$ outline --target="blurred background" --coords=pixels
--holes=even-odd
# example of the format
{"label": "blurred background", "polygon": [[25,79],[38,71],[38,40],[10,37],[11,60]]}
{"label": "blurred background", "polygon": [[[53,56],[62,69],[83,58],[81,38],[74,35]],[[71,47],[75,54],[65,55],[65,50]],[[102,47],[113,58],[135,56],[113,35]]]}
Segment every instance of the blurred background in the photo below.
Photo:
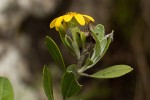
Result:
{"label": "blurred background", "polygon": [[41,75],[42,77],[42,69],[44,64],[50,64],[53,77],[54,87],[54,93],[56,100],[61,100],[60,87],[60,77],[62,76],[61,71],[58,66],[56,66],[49,54],[45,46],[44,41],[45,36],[47,35],[53,38],[59,46],[63,54],[65,61],[66,65],[74,63],[76,59],[70,59],[71,56],[62,44],[59,37],[58,33],[53,29],[49,29],[49,24],[53,19],[70,11],[74,11],[82,14],[86,14],[92,16],[95,20],[95,24],[99,23],[104,25],[107,34],[114,30],[114,39],[109,48],[106,54],[98,64],[87,73],[92,73],[96,71],[107,67],[112,65],[119,64],[125,64],[129,65],[135,69],[132,72],[122,77],[113,79],[102,79],[104,80],[96,79],[92,79],[84,77],[80,79],[80,83],[84,86],[81,92],[75,97],[70,100],[79,100],[79,98],[83,98],[83,100],[150,100],[150,43],[150,0],[0,0],[0,75],[8,77],[13,85],[15,93],[15,100],[46,100],[46,98],[42,88]]}

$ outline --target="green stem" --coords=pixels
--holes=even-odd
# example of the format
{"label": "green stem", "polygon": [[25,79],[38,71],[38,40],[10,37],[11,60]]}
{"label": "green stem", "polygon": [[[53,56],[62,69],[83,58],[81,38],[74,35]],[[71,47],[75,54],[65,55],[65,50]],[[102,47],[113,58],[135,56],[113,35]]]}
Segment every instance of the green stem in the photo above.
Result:
{"label": "green stem", "polygon": [[83,62],[85,58],[85,57],[84,53],[83,56],[81,53],[81,55],[77,62],[77,67],[80,68],[81,67]]}
{"label": "green stem", "polygon": [[78,28],[76,27],[72,28],[70,28],[70,30],[71,32],[74,45],[75,53],[77,57],[78,60],[80,57],[80,53],[79,46],[77,40],[78,42],[78,36],[77,32],[79,32]]}
{"label": "green stem", "polygon": [[90,69],[86,66],[85,66],[78,70],[79,73],[81,73],[87,70],[88,69]]}
{"label": "green stem", "polygon": [[87,77],[92,77],[90,75],[83,73],[78,73],[81,75]]}

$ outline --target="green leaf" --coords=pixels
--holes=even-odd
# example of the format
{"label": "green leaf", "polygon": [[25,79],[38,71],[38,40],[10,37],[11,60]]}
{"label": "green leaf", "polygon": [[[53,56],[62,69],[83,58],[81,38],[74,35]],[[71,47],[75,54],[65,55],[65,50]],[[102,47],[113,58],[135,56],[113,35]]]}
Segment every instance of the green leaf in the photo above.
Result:
{"label": "green leaf", "polygon": [[115,65],[110,67],[109,67],[105,69],[99,71],[92,75],[90,75],[90,77],[97,78],[114,78],[122,76],[132,71],[134,69],[127,65]]}
{"label": "green leaf", "polygon": [[84,66],[83,66],[79,69],[76,71],[79,73],[81,73],[87,69],[92,65],[93,65],[93,61],[88,57],[85,62]]}
{"label": "green leaf", "polygon": [[85,48],[86,37],[85,34],[86,33],[80,32],[80,37],[83,49],[84,48]]}
{"label": "green leaf", "polygon": [[93,62],[97,59],[101,52],[100,42],[96,34],[93,29],[89,29],[91,30],[91,34],[94,39],[95,39],[96,43],[94,49],[93,54],[91,58],[91,59]]}
{"label": "green leaf", "polygon": [[59,34],[62,41],[64,45],[66,45],[65,42],[65,37],[66,33],[64,29],[61,27],[59,29]]}
{"label": "green leaf", "polygon": [[107,43],[107,38],[103,38],[101,42],[100,41],[101,53],[100,55],[103,54],[104,51],[106,47]]}
{"label": "green leaf", "polygon": [[53,95],[52,81],[51,73],[50,72],[50,68],[49,70],[48,66],[45,65],[43,69],[43,80],[42,78],[43,83],[43,87],[46,95],[48,99],[49,100],[54,100]]}
{"label": "green leaf", "polygon": [[101,51],[101,47],[100,42],[97,41],[93,50],[94,50],[91,58],[91,59],[94,63],[95,61],[100,55]]}
{"label": "green leaf", "polygon": [[78,83],[76,79],[74,74],[72,73],[74,72],[66,72],[63,77],[61,82],[62,86],[61,90],[62,92],[63,98],[66,100],[67,97],[70,97],[78,93],[80,90],[82,86]]}
{"label": "green leaf", "polygon": [[69,65],[67,68],[67,72],[73,72],[76,78],[77,75],[78,77],[77,69],[77,65],[75,64],[71,64],[73,65]]}
{"label": "green leaf", "polygon": [[94,28],[93,32],[94,30],[94,34],[95,32],[100,42],[102,39],[103,39],[105,31],[104,26],[100,24],[99,24]]}
{"label": "green leaf", "polygon": [[10,82],[7,78],[4,77],[0,77],[0,100],[14,100],[14,97],[13,88]]}
{"label": "green leaf", "polygon": [[78,60],[80,57],[80,51],[76,44],[73,42],[72,41],[73,50]]}
{"label": "green leaf", "polygon": [[93,62],[90,58],[87,58],[85,64],[85,66],[88,66],[94,63]]}
{"label": "green leaf", "polygon": [[72,53],[75,53],[73,47],[72,43],[73,43],[72,39],[67,35],[65,37],[65,43],[68,48],[69,48]]}
{"label": "green leaf", "polygon": [[67,67],[67,71],[70,72],[76,72],[77,70],[77,65],[75,64],[71,64],[73,65],[70,65]]}
{"label": "green leaf", "polygon": [[58,65],[62,67],[63,70],[66,70],[63,58],[62,57],[61,53],[57,45],[50,37],[46,36],[45,41],[46,47],[47,47],[50,54],[54,60]]}
{"label": "green leaf", "polygon": [[[101,47],[103,49],[102,52],[101,52],[100,57],[97,60],[96,62],[98,62],[104,55],[106,52],[111,42],[112,42],[113,39],[113,31],[110,34],[107,35],[105,35],[106,40],[107,39],[107,44],[106,41],[104,39],[105,43],[103,43],[101,42]],[[103,48],[104,48],[104,49]]]}

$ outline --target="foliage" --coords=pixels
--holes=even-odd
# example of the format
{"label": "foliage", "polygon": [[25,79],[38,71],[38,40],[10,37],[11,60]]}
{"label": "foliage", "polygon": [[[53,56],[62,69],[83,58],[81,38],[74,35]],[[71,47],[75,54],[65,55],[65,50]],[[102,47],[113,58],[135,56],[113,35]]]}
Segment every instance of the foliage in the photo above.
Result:
{"label": "foliage", "polygon": [[0,100],[14,100],[14,97],[13,88],[10,82],[7,78],[4,77],[0,77]]}
{"label": "foliage", "polygon": [[[45,44],[51,56],[56,63],[57,65],[61,67],[63,71],[63,75],[61,81],[61,90],[63,99],[66,100],[70,97],[75,95],[81,90],[82,86],[82,85],[79,84],[78,79],[83,76],[93,78],[103,79],[106,78],[116,78],[124,75],[132,71],[133,70],[130,66],[122,64],[109,67],[98,71],[90,75],[86,73],[85,72],[85,71],[90,69],[91,68],[101,60],[101,59],[105,54],[109,46],[113,39],[113,31],[109,34],[105,35],[105,30],[103,25],[99,24],[95,26],[93,25],[94,19],[90,16],[73,12],[71,12],[59,17],[55,19],[51,22],[50,27],[51,28],[55,27],[57,31],[58,31],[63,44],[66,46],[73,55],[76,58],[77,62],[76,64],[72,64],[67,67],[65,65],[64,60],[62,56],[61,51],[55,42],[55,41],[48,36],[46,36],[45,40]],[[53,92],[52,79],[50,68],[46,65],[45,65],[43,69],[43,75],[42,79],[44,91],[48,99],[49,100],[54,100]],[[13,88],[10,82],[7,78],[3,77],[0,77],[0,100],[14,100],[14,97]],[[78,24],[82,26],[86,24],[89,26],[84,30],[80,30],[78,26]],[[68,34],[68,29],[72,33]]]}
{"label": "foliage", "polygon": [[54,100],[53,94],[52,83],[52,79],[50,71],[48,67],[49,66],[44,66],[43,71],[43,87],[46,95],[48,99],[49,100]]}
{"label": "foliage", "polygon": [[[82,87],[78,82],[79,77],[84,76],[92,78],[100,78],[98,79],[107,78],[114,78],[122,76],[128,73],[133,70],[130,66],[122,64],[109,67],[96,72],[95,73],[90,75],[84,72],[87,70],[91,68],[99,61],[100,61],[106,52],[109,46],[113,39],[113,30],[110,34],[106,35],[105,34],[105,30],[103,25],[99,24],[95,26],[94,26],[92,22],[88,22],[88,28],[84,30],[80,30],[80,29],[77,24],[72,24],[75,26],[70,26],[70,24],[75,22],[74,21],[70,14],[68,18],[72,18],[67,24],[67,21],[59,27],[57,27],[57,31],[58,31],[63,44],[67,47],[77,60],[77,64],[73,64],[69,65],[66,69],[63,58],[59,49],[55,42],[49,37],[47,35],[45,40],[46,46],[52,57],[58,65],[64,69],[64,71],[61,82],[61,87],[62,95],[64,100],[67,100],[67,98],[72,96],[78,93]],[[44,82],[43,80],[44,88],[45,92],[49,100],[53,100],[52,83],[51,76],[49,71],[45,66],[43,72],[43,76]],[[70,30],[71,34],[72,35],[68,34],[66,28]],[[53,22],[54,26],[56,25]]]}

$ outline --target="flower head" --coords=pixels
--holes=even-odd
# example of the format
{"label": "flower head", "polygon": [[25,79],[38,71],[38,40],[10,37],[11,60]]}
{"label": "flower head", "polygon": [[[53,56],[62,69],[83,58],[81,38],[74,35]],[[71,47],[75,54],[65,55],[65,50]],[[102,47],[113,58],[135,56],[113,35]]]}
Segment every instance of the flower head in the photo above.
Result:
{"label": "flower head", "polygon": [[90,16],[81,14],[74,12],[68,12],[68,13],[62,16],[55,18],[50,24],[50,28],[56,27],[55,28],[57,29],[62,25],[65,23],[74,22],[75,21],[79,23],[79,24],[83,26],[87,23],[91,21],[92,22],[94,22],[94,19]]}

